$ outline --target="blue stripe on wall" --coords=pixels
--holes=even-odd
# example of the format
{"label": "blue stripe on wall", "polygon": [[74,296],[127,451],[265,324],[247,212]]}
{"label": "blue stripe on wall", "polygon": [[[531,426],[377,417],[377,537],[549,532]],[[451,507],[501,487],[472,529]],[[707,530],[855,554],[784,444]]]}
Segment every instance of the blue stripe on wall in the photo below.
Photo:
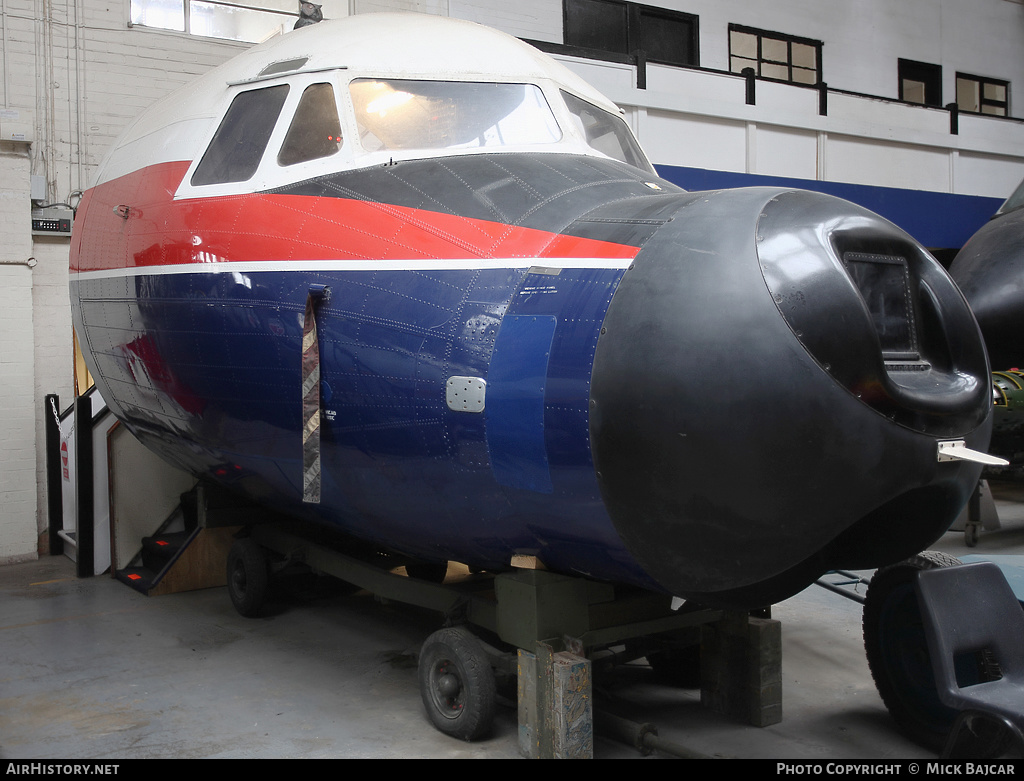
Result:
{"label": "blue stripe on wall", "polygon": [[864,185],[740,173],[664,165],[657,165],[657,171],[663,178],[688,190],[712,190],[751,186],[776,186],[793,187],[820,192],[843,198],[876,212],[905,230],[927,247],[935,249],[959,249],[998,209],[1004,199]]}

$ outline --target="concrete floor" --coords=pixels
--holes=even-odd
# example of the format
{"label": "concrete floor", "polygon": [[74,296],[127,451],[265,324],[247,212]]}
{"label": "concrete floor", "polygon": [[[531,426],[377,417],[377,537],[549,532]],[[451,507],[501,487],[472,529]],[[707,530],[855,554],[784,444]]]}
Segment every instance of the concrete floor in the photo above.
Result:
{"label": "concrete floor", "polygon": [[[415,655],[422,640],[439,625],[435,615],[395,604],[382,604],[362,593],[308,604],[278,603],[268,618],[244,619],[233,610],[224,588],[147,599],[107,577],[79,580],[69,559],[54,557],[0,569],[0,759],[171,758],[518,758],[517,721],[512,702],[499,709],[492,738],[469,745],[436,732],[425,718],[416,683]],[[783,722],[763,729],[740,725],[701,709],[698,692],[655,686],[645,666],[626,668],[601,684],[598,703],[632,719],[656,724],[663,738],[712,756],[801,759],[913,759],[934,756],[899,735],[872,684],[862,648],[860,605],[814,586],[773,609],[783,628]],[[1024,498],[1023,489],[994,487],[1004,529],[983,533],[978,547],[967,549],[962,534],[949,532],[933,547],[953,554],[1024,554],[1024,506],[1000,498]],[[637,751],[596,736],[596,758],[641,758]]]}

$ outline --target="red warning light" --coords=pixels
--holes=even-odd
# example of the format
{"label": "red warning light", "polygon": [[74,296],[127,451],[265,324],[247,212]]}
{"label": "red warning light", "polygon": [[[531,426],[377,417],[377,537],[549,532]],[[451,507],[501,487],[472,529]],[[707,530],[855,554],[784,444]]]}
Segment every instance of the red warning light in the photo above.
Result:
{"label": "red warning light", "polygon": [[132,580],[140,580],[142,576],[132,573],[134,574],[129,574],[127,577]]}
{"label": "red warning light", "polygon": [[169,545],[169,542],[168,542],[164,540],[156,540],[156,544],[164,546]]}

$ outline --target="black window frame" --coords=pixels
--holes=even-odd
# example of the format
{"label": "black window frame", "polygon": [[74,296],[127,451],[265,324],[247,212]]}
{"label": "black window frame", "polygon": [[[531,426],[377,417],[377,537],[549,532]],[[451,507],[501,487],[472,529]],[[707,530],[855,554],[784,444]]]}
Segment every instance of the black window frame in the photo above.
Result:
{"label": "black window frame", "polygon": [[[823,47],[822,41],[784,33],[730,23],[728,27],[728,36],[727,41],[729,60],[729,71],[733,73],[743,73],[742,69],[738,71],[733,70],[733,58],[750,59],[733,53],[732,42],[732,33],[736,32],[757,36],[757,51],[755,75],[760,79],[814,88],[823,82],[823,65],[822,61]],[[792,47],[794,43],[813,47],[815,51],[815,83],[793,80],[793,52]],[[787,63],[763,58],[763,38],[782,41],[787,44]],[[766,63],[773,65],[786,65],[789,78],[783,79],[763,75],[762,66]],[[808,70],[797,66],[800,71]]]}
{"label": "black window frame", "polygon": [[[942,66],[940,65],[898,58],[898,96],[899,100],[917,105],[936,107],[942,107]],[[905,81],[915,81],[924,84],[925,96],[923,102],[909,100],[905,94]]]}
{"label": "black window frame", "polygon": [[[1010,81],[989,77],[979,76],[958,71],[955,75],[955,95],[959,112],[991,116],[1010,117]],[[979,110],[967,109],[959,105],[959,84],[961,80],[974,82],[978,84],[979,104]],[[985,98],[984,91],[985,85],[992,85],[1004,87],[1006,99],[1002,101]],[[1003,113],[984,112],[985,105],[1001,107]]]}
{"label": "black window frame", "polygon": [[[591,52],[601,52],[629,56],[641,51],[648,62],[678,67],[700,67],[699,40],[699,17],[693,14],[621,0],[563,0],[563,41],[565,46]],[[663,57],[663,51],[645,49],[645,24],[653,20],[682,25],[690,29],[684,37],[680,57]],[[615,14],[615,19],[606,20],[612,29],[625,24],[624,34],[612,35],[618,40],[601,42],[596,35],[586,35],[580,28],[580,16],[584,7],[588,7],[591,12],[602,6]]]}

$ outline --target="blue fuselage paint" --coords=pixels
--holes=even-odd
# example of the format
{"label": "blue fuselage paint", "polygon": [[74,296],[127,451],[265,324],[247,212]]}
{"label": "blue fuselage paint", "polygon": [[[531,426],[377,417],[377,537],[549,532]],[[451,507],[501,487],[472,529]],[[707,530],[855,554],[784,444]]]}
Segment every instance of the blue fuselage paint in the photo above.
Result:
{"label": "blue fuselage paint", "polygon": [[[483,566],[506,566],[513,553],[539,554],[549,566],[648,586],[652,583],[628,555],[603,506],[589,448],[588,407],[591,368],[601,324],[623,269],[512,268],[389,270],[384,263],[375,271],[172,273],[79,280],[74,290],[104,385],[121,386],[108,394],[125,420],[150,446],[192,472],[233,486],[283,511],[331,524],[358,538],[420,558],[467,560]],[[304,301],[310,285],[326,285],[331,292],[318,311],[323,389],[321,504],[302,504],[300,360]],[[444,386],[450,376],[477,376],[488,382],[485,411],[477,413],[448,409]]]}

